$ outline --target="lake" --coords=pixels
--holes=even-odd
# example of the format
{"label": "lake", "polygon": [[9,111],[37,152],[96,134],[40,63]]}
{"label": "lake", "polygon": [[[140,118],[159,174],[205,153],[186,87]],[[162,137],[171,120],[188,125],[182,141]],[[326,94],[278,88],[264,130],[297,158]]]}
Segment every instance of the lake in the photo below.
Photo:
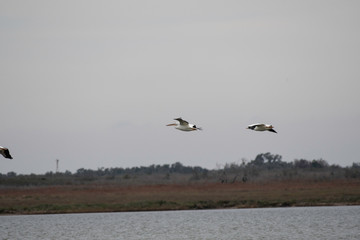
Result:
{"label": "lake", "polygon": [[178,239],[335,239],[360,239],[360,206],[341,206],[337,207],[306,207],[239,209],[211,210],[177,211],[143,212],[99,213],[73,214],[0,216],[0,239],[57,239],[128,239],[155,239],[159,240]]}

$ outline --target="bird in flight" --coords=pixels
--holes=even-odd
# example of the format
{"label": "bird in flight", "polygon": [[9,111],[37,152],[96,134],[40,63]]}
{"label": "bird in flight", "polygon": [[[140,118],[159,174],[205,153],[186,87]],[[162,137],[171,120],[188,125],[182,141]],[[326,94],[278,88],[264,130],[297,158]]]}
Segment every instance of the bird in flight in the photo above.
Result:
{"label": "bird in flight", "polygon": [[3,147],[0,146],[0,154],[1,154],[6,158],[12,159],[12,155],[11,157],[9,150],[7,148]]}
{"label": "bird in flight", "polygon": [[183,131],[191,131],[202,130],[202,128],[198,127],[197,126],[186,121],[181,118],[177,118],[173,120],[176,120],[180,123],[175,123],[165,125],[167,126],[175,126],[176,129]]}
{"label": "bird in flight", "polygon": [[250,125],[246,128],[249,129],[256,131],[268,131],[272,132],[277,133],[273,128],[273,126],[268,124],[257,123],[255,124]]}

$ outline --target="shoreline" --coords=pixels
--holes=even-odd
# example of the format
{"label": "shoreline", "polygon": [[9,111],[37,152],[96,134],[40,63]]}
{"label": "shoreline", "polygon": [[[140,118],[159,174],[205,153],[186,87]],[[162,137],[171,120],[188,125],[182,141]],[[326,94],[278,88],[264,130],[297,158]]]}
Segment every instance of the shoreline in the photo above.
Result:
{"label": "shoreline", "polygon": [[37,212],[15,213],[0,213],[0,216],[13,216],[36,215],[43,215],[64,214],[77,214],[100,213],[120,213],[143,212],[157,212],[162,211],[160,212],[173,211],[190,211],[213,210],[220,210],[243,209],[250,209],[273,208],[291,208],[314,207],[337,207],[356,206],[360,206],[360,203],[356,203],[352,204],[346,203],[340,204],[342,203],[336,203],[334,204],[329,204],[307,205],[303,205],[281,206],[263,206],[259,207],[255,206],[251,207],[235,207],[221,208],[223,207],[215,208],[192,209],[163,209],[141,210],[125,210],[103,211],[89,211],[67,212]]}

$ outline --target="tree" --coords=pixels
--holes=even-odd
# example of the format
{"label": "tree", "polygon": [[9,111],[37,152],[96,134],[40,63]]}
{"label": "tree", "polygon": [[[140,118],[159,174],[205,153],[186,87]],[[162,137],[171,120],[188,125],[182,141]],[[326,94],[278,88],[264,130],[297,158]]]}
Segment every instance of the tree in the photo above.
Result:
{"label": "tree", "polygon": [[320,160],[313,160],[311,163],[311,167],[316,168],[325,168],[329,166],[329,164],[327,163],[328,162],[322,159],[318,159]]}
{"label": "tree", "polygon": [[311,164],[308,160],[303,159],[297,160],[299,159],[295,159],[294,162],[295,169],[296,168],[310,168]]}
{"label": "tree", "polygon": [[15,177],[18,175],[14,172],[12,171],[7,173],[7,177]]}
{"label": "tree", "polygon": [[254,160],[249,163],[252,164],[256,166],[262,167],[266,166],[268,169],[278,167],[282,167],[287,165],[287,163],[282,161],[282,156],[277,154],[272,154],[269,152],[266,153],[258,154]]}

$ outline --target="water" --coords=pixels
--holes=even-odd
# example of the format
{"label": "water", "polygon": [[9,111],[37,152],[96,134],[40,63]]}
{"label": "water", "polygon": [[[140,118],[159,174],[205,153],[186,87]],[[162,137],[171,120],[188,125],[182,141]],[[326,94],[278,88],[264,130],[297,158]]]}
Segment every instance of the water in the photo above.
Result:
{"label": "water", "polygon": [[360,206],[344,206],[342,207],[310,207],[288,208],[241,209],[219,210],[174,211],[154,212],[101,213],[79,214],[33,215],[0,216],[0,239],[87,239],[154,239],[158,240],[179,239],[310,239],[360,239]]}

